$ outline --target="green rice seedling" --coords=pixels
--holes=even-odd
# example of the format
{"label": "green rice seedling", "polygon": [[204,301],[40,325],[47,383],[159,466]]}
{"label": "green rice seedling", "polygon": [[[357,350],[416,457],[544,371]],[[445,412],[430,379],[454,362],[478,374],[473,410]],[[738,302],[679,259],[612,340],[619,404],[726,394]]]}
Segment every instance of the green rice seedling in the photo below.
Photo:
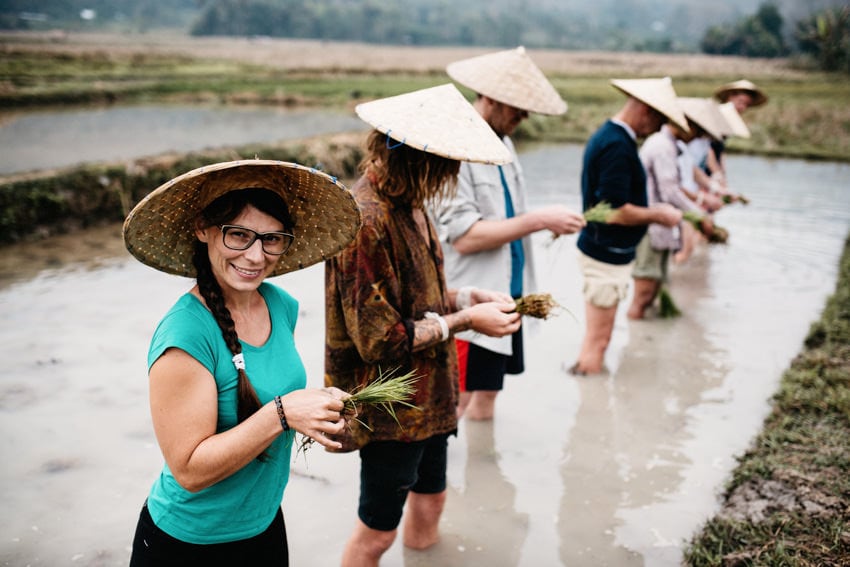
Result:
{"label": "green rice seedling", "polygon": [[[587,222],[594,222],[607,224],[616,211],[607,201],[601,201],[600,202],[583,212],[583,216]],[[553,232],[552,235],[552,241],[556,240],[560,235]]]}
{"label": "green rice seedling", "polygon": [[662,287],[659,292],[659,316],[662,318],[674,318],[681,315],[681,311],[676,305],[669,291],[666,287]]}
{"label": "green rice seedling", "polygon": [[[346,398],[342,400],[344,405],[342,415],[347,419],[352,418],[371,431],[368,425],[357,417],[362,406],[367,405],[376,406],[387,412],[401,428],[393,404],[397,403],[410,408],[420,409],[408,401],[414,397],[418,376],[414,370],[400,376],[392,376],[398,370],[397,368],[386,372],[380,371],[378,377],[373,381],[356,389]],[[305,453],[314,444],[314,439],[306,435],[302,436],[296,453]],[[345,427],[349,427],[347,421]]]}
{"label": "green rice seedling", "polygon": [[365,405],[377,406],[386,412],[400,425],[393,406],[396,403],[414,409],[419,409],[408,401],[414,396],[419,377],[414,370],[399,376],[392,376],[398,370],[397,368],[386,372],[381,371],[375,380],[357,389],[347,398],[343,400],[344,406],[343,413],[354,418],[366,428],[370,429],[365,423],[357,419],[358,408]]}
{"label": "green rice seedling", "polygon": [[735,202],[739,202],[743,205],[747,205],[751,202],[748,198],[741,194],[724,194],[721,198],[724,204],[729,204]]}
{"label": "green rice seedling", "polygon": [[608,223],[616,210],[606,201],[601,201],[584,212],[583,215],[586,221],[591,222]]}
{"label": "green rice seedling", "polygon": [[727,243],[729,236],[729,231],[721,226],[714,224],[712,232],[707,234],[703,229],[702,224],[703,215],[700,214],[693,211],[685,211],[683,214],[683,220],[690,223],[700,232],[705,235],[709,243]]}

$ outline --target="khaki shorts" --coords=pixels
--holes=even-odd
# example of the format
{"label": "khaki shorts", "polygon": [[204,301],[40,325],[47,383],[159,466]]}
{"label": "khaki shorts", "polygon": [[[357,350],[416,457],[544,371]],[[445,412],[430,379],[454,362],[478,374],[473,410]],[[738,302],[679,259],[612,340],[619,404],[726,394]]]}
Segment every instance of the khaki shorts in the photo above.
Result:
{"label": "khaki shorts", "polygon": [[659,250],[652,248],[649,233],[641,241],[638,246],[636,252],[636,257],[632,274],[634,278],[648,279],[666,283],[668,280],[668,270],[670,250]]}
{"label": "khaki shorts", "polygon": [[588,303],[601,308],[608,308],[616,306],[618,302],[626,298],[631,277],[633,262],[621,265],[605,263],[592,258],[579,251],[578,256],[579,265],[584,277],[583,296]]}

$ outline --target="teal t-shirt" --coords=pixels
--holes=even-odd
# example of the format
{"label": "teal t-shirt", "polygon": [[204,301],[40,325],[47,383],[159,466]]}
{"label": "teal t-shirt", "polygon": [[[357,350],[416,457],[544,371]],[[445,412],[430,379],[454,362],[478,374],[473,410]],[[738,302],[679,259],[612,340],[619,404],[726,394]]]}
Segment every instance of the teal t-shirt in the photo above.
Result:
{"label": "teal t-shirt", "polygon": [[[270,525],[280,505],[289,474],[291,452],[294,430],[279,436],[268,449],[269,458],[262,462],[256,459],[231,476],[201,491],[191,493],[179,485],[166,464],[148,496],[148,508],[156,525],[170,535],[183,541],[196,544],[223,543],[252,537],[262,532]],[[217,432],[225,431],[237,425],[237,374],[229,351],[214,317],[194,295],[187,293],[179,299],[157,326],[152,339],[148,356],[148,368],[169,348],[178,348],[188,353],[210,371],[215,378],[218,394],[218,417]],[[268,306],[271,322],[271,333],[266,343],[259,348],[242,342],[247,374],[263,405],[279,395],[306,387],[306,372],[295,347],[293,333],[298,315],[298,302],[286,292],[272,284],[264,283],[258,288]]]}

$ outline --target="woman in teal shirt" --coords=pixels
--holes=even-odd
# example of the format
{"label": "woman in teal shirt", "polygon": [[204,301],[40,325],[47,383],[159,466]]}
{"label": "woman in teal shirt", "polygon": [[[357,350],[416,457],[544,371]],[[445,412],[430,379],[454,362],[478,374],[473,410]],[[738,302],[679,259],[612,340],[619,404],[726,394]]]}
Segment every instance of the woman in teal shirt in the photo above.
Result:
{"label": "woman in teal shirt", "polygon": [[360,224],[359,210],[347,190],[332,177],[292,163],[250,160],[211,165],[182,175],[149,194],[129,215],[123,228],[127,249],[142,262],[164,272],[197,278],[197,284],[180,298],[160,322],[152,338],[148,358],[152,421],[165,463],[142,509],[134,540],[130,565],[259,564],[288,565],[287,537],[280,504],[287,481],[295,430],[332,449],[341,446],[325,436],[342,432],[343,391],[334,388],[306,389],[306,373],[292,338],[298,312],[297,300],[264,279],[330,258],[353,238]]}

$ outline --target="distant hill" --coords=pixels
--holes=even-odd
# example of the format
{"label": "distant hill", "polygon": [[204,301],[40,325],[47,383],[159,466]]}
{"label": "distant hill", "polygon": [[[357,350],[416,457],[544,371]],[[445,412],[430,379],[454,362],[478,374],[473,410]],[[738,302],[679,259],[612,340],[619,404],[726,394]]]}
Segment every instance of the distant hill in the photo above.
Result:
{"label": "distant hill", "polygon": [[[84,30],[107,29],[138,32],[161,28],[174,28],[198,35],[264,36],[359,41],[388,44],[514,46],[632,51],[695,52],[708,26],[733,22],[755,12],[763,0],[582,0],[412,0],[383,1],[373,0],[1,0],[0,5],[0,29],[51,29]],[[822,7],[847,3],[841,0],[777,0],[789,34],[795,21]]]}

